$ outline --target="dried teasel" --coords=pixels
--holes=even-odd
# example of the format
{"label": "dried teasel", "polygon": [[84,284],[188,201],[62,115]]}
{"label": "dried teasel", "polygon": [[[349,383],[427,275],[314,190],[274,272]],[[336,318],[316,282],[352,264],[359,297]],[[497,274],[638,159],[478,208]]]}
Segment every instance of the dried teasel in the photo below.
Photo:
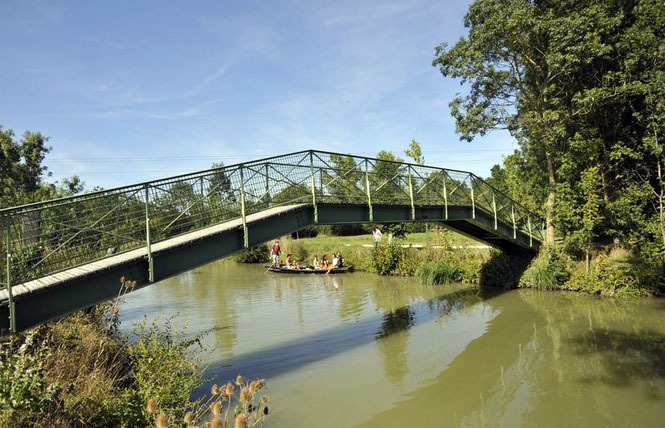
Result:
{"label": "dried teasel", "polygon": [[155,411],[157,407],[156,401],[152,398],[150,398],[147,402],[146,406],[146,410],[149,414],[153,414]]}
{"label": "dried teasel", "polygon": [[260,401],[261,404],[266,404],[268,401],[268,397],[266,396],[261,396]]}
{"label": "dried teasel", "polygon": [[188,426],[192,424],[193,419],[193,415],[191,411],[187,411],[184,416],[183,419],[184,423],[188,425]]}
{"label": "dried teasel", "polygon": [[244,377],[240,375],[238,375],[235,381],[236,385],[240,386],[244,384]]}
{"label": "dried teasel", "polygon": [[211,411],[214,416],[218,416],[221,414],[222,410],[222,405],[220,401],[215,401],[211,406]]}
{"label": "dried teasel", "polygon": [[239,400],[244,403],[248,402],[251,398],[251,394],[248,388],[244,387],[241,390],[239,397]]}
{"label": "dried teasel", "polygon": [[242,414],[238,414],[235,420],[235,428],[247,428],[247,421],[246,416],[241,413]]}
{"label": "dried teasel", "polygon": [[216,384],[212,385],[212,386],[210,391],[211,395],[218,395],[220,391],[218,385]]}
{"label": "dried teasel", "polygon": [[162,412],[157,417],[155,421],[156,425],[157,428],[168,428],[168,419],[167,415]]}
{"label": "dried teasel", "polygon": [[230,383],[227,383],[225,387],[226,391],[225,391],[228,396],[232,396],[234,393],[235,388],[233,384],[229,382]]}
{"label": "dried teasel", "polygon": [[211,428],[223,428],[223,422],[221,419],[217,418],[215,419],[213,419],[211,423]]}

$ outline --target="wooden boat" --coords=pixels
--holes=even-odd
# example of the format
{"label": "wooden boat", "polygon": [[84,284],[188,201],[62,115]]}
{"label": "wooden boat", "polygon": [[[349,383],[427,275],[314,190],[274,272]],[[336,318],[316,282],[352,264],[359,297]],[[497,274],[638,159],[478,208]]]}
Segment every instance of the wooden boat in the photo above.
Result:
{"label": "wooden boat", "polygon": [[[300,266],[297,268],[288,268],[284,265],[276,266],[272,266],[268,264],[265,264],[264,267],[268,268],[269,273],[270,272],[292,274],[326,274],[328,269],[315,269],[311,266]],[[331,270],[329,274],[334,274],[352,272],[354,267],[350,266],[343,266],[343,267]]]}

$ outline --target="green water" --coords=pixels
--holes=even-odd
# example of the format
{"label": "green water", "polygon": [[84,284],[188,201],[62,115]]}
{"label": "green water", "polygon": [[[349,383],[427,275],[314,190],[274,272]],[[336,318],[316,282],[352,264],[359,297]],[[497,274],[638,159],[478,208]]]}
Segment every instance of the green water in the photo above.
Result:
{"label": "green water", "polygon": [[575,293],[516,290],[492,295],[463,285],[421,286],[415,279],[382,277],[360,273],[324,277],[268,274],[259,266],[223,261],[206,266],[128,295],[120,313],[126,330],[135,320],[172,318],[174,325],[187,325],[190,333],[208,332],[203,339],[209,351],[210,373],[218,384],[241,374],[247,377],[266,377],[273,412],[267,427],[474,427],[478,426],[533,427],[643,427],[665,425],[665,301],[653,299],[626,301],[603,299]]}

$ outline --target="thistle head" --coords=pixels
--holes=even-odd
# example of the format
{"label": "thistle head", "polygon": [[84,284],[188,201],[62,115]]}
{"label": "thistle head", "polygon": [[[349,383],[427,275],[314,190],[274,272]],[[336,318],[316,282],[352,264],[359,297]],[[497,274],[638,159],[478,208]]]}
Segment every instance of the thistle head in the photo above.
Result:
{"label": "thistle head", "polygon": [[240,386],[244,384],[244,380],[243,376],[239,375],[238,375],[235,381],[236,385]]}

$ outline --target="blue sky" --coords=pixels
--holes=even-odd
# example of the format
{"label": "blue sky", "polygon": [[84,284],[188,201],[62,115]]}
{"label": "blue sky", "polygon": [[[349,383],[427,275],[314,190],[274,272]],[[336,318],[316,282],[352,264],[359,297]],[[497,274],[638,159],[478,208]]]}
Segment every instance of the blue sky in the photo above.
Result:
{"label": "blue sky", "polygon": [[495,132],[470,144],[458,141],[447,104],[461,88],[458,82],[443,78],[431,64],[436,44],[445,41],[451,43],[464,34],[463,18],[469,2],[461,1],[202,1],[181,2],[171,1],[1,1],[0,12],[0,124],[19,134],[28,129],[50,135],[53,149],[46,160],[55,180],[77,173],[89,184],[109,187],[206,168],[214,161],[228,164],[259,157],[310,148],[372,156],[383,147],[401,155],[411,139],[420,141],[428,164],[468,170],[483,175],[516,145],[506,132]]}

